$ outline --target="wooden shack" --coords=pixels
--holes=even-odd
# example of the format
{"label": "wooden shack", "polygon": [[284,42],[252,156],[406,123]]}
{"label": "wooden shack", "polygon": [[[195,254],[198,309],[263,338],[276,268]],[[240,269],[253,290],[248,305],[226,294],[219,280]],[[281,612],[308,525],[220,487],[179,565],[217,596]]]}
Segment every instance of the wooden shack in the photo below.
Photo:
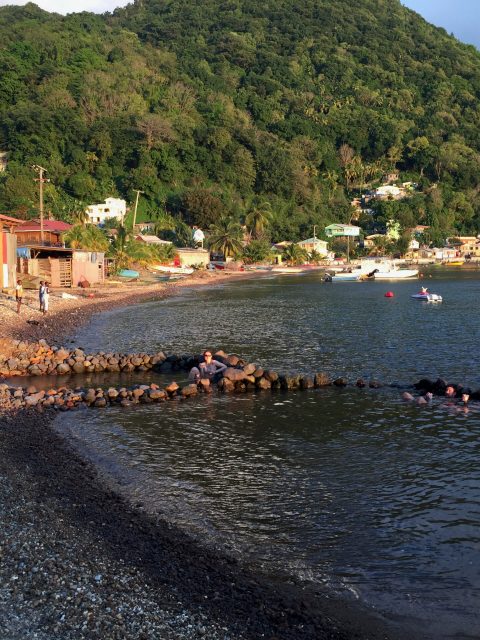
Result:
{"label": "wooden shack", "polygon": [[20,273],[28,274],[49,282],[52,287],[68,288],[80,286],[86,282],[92,285],[103,284],[105,277],[105,260],[104,253],[84,251],[61,247],[32,246],[22,247],[21,254],[18,260],[18,269]]}
{"label": "wooden shack", "polygon": [[17,240],[15,234],[15,228],[22,222],[14,218],[4,215],[0,215],[0,289],[13,288],[16,283],[16,258]]}

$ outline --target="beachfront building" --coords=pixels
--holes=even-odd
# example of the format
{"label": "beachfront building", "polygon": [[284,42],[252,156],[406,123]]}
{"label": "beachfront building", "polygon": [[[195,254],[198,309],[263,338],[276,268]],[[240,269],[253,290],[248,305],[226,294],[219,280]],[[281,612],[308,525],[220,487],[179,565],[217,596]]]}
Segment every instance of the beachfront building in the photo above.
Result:
{"label": "beachfront building", "polygon": [[173,243],[170,241],[163,240],[154,235],[145,235],[139,234],[135,236],[135,240],[142,242],[146,244],[155,245],[170,245]]}
{"label": "beachfront building", "polygon": [[207,267],[210,262],[210,254],[208,250],[197,248],[198,249],[188,248],[177,248],[176,251],[178,257],[177,262],[179,266],[196,267]]}
{"label": "beachfront building", "polygon": [[18,272],[39,279],[48,281],[53,288],[67,288],[81,286],[100,284],[104,282],[105,276],[105,256],[103,252],[92,252],[63,247],[48,246],[31,244],[17,249],[18,259]]}
{"label": "beachfront building", "polygon": [[87,207],[85,211],[88,216],[90,223],[96,225],[104,225],[107,219],[115,219],[122,223],[126,214],[126,201],[118,198],[107,198],[104,203],[91,205]]}
{"label": "beachfront building", "polygon": [[22,247],[30,245],[58,246],[63,247],[62,235],[71,229],[72,225],[62,221],[50,220],[44,220],[43,225],[43,239],[42,236],[42,226],[39,220],[32,220],[21,223],[15,230],[18,246]]}
{"label": "beachfront building", "polygon": [[480,239],[476,236],[456,236],[451,244],[456,248],[459,255],[463,257],[467,256],[474,257],[480,257]]}
{"label": "beachfront building", "polygon": [[0,289],[13,288],[16,283],[16,262],[17,240],[15,233],[15,228],[21,223],[17,219],[4,215],[0,215]]}
{"label": "beachfront building", "polygon": [[314,251],[323,256],[327,258],[328,252],[328,244],[327,242],[317,238],[311,238],[303,240],[296,243],[310,254]]}

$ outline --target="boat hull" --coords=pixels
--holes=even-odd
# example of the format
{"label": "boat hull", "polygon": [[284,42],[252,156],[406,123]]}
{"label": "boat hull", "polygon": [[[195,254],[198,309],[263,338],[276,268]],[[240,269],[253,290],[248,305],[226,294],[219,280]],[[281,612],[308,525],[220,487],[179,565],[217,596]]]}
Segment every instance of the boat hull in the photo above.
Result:
{"label": "boat hull", "polygon": [[383,272],[379,271],[374,274],[374,280],[389,280],[400,279],[413,278],[418,276],[418,270],[412,269],[400,269],[396,270],[387,271]]}
{"label": "boat hull", "polygon": [[152,267],[153,269],[162,273],[166,273],[178,275],[188,275],[193,273],[194,269],[189,267],[179,267],[163,265],[157,265]]}

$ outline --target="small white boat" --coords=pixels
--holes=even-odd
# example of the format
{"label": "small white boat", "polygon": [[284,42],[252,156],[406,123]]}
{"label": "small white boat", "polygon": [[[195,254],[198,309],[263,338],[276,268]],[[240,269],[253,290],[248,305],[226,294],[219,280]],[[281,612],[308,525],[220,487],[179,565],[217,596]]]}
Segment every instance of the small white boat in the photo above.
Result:
{"label": "small white boat", "polygon": [[429,302],[442,302],[443,300],[442,296],[438,294],[421,291],[417,293],[410,296],[414,299],[421,300]]}
{"label": "small white boat", "polygon": [[417,277],[419,273],[417,269],[407,269],[393,268],[386,271],[376,271],[374,274],[374,280],[387,280],[411,278]]}
{"label": "small white boat", "polygon": [[182,266],[180,267],[164,265],[156,265],[151,268],[159,272],[180,275],[188,275],[194,272],[194,268]]}
{"label": "small white boat", "polygon": [[305,268],[301,267],[297,267],[277,266],[271,269],[272,274],[273,273],[288,274],[297,274],[305,272]]}

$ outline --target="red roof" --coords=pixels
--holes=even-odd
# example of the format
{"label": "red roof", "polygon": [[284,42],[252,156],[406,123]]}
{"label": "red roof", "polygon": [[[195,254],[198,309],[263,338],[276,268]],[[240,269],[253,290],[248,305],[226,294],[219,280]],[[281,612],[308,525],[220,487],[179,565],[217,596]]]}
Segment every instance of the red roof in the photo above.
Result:
{"label": "red roof", "polygon": [[10,224],[15,224],[19,225],[23,222],[21,220],[8,216],[1,214],[0,215],[0,222],[2,222]]}
{"label": "red roof", "polygon": [[[62,233],[67,231],[72,228],[72,225],[62,221],[50,220],[44,220],[43,227],[44,231],[56,233]],[[36,231],[41,231],[41,226],[39,221],[35,220],[31,220],[24,223],[15,231],[19,232]]]}

